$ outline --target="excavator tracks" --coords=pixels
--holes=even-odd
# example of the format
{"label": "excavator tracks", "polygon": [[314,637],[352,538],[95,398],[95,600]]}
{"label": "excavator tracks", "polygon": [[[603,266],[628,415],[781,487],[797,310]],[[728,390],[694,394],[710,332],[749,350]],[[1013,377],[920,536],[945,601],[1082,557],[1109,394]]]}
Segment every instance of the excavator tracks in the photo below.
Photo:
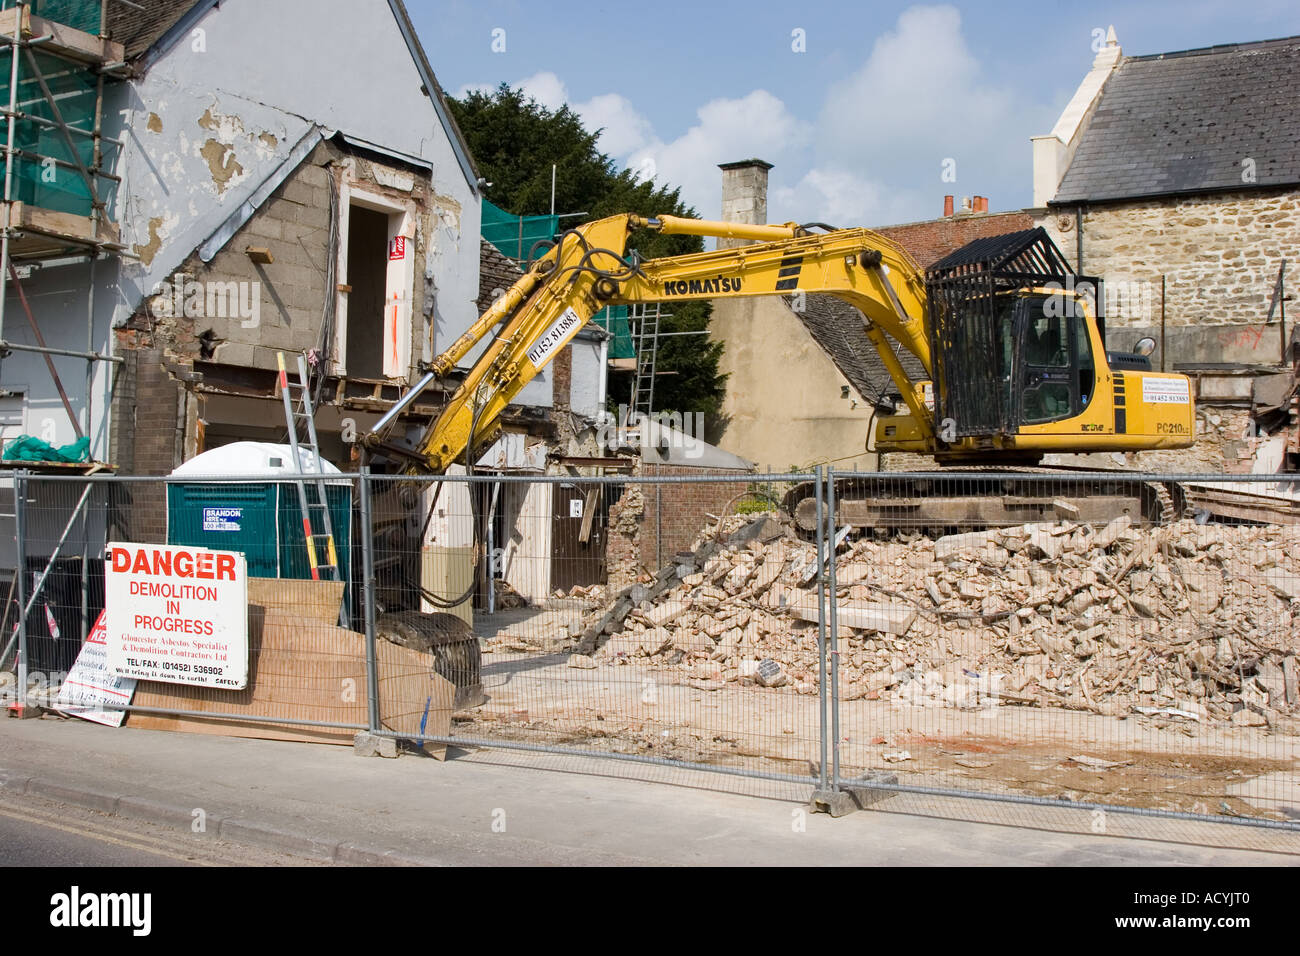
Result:
{"label": "excavator tracks", "polygon": [[[1139,524],[1153,525],[1174,522],[1182,515],[1182,489],[1159,481],[1134,481],[1121,471],[1111,475],[1065,468],[1005,469],[973,467],[946,469],[941,477],[922,477],[932,473],[882,472],[839,477],[836,481],[836,526],[851,525],[855,530],[916,531],[934,535],[1047,521],[1068,520],[1102,523],[1126,514]],[[801,532],[810,533],[816,529],[815,485],[806,481],[788,492],[783,503]]]}

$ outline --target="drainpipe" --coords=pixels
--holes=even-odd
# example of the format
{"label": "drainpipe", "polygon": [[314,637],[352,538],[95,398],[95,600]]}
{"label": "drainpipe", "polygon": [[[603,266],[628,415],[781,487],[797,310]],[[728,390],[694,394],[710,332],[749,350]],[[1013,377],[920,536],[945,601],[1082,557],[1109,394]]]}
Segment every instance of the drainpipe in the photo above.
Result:
{"label": "drainpipe", "polygon": [[1083,215],[1083,208],[1081,205],[1076,207],[1076,270],[1078,274],[1082,275],[1084,271]]}

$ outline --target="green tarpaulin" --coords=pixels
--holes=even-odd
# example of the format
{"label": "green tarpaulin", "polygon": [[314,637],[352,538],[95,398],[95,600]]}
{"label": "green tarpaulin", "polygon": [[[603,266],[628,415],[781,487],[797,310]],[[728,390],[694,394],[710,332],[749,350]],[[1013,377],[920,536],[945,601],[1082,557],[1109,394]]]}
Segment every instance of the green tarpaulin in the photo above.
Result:
{"label": "green tarpaulin", "polygon": [[521,263],[526,263],[533,245],[538,241],[552,239],[558,230],[558,217],[550,215],[534,216],[519,216],[504,211],[487,200],[483,200],[481,214],[481,233],[483,237],[505,255]]}
{"label": "green tarpaulin", "polygon": [[604,308],[592,320],[592,324],[597,325],[614,335],[609,342],[608,355],[610,359],[635,358],[635,349],[631,334],[627,306],[617,306]]}
{"label": "green tarpaulin", "polygon": [[32,436],[22,435],[5,447],[2,459],[12,461],[39,461],[75,463],[88,460],[89,438],[84,436],[73,443],[57,448],[42,440]]}
{"label": "green tarpaulin", "polygon": [[[16,106],[18,117],[14,122],[14,178],[12,198],[33,206],[83,216],[91,216],[93,201],[90,185],[81,170],[94,168],[94,139],[97,92],[96,74],[90,68],[35,49],[19,52]],[[11,60],[0,52],[0,106],[7,109],[10,102]],[[114,181],[100,177],[95,184],[101,201],[112,205]],[[115,147],[105,139],[103,165],[111,165]],[[69,128],[66,133],[57,126],[60,120]],[[3,171],[0,167],[0,189],[3,182]],[[58,109],[45,94],[46,88]]]}

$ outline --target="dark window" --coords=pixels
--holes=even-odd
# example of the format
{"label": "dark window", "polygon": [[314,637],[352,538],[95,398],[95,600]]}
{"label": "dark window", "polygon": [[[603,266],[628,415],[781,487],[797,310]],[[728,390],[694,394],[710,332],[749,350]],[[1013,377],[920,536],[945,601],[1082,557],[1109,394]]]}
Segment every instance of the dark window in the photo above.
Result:
{"label": "dark window", "polygon": [[1016,311],[1022,361],[1019,417],[1022,424],[1040,424],[1060,420],[1080,413],[1090,400],[1094,389],[1095,365],[1085,319],[1071,300],[1058,296],[1031,296],[1020,300]]}

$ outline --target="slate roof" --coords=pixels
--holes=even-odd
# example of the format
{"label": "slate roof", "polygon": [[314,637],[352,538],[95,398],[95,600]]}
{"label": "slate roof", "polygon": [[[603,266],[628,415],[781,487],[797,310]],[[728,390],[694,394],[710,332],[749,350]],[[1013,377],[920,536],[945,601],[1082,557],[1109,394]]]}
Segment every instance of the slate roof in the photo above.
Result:
{"label": "slate roof", "polygon": [[110,2],[108,6],[107,31],[111,39],[124,45],[126,60],[131,61],[149,50],[188,10],[196,5],[196,0],[151,0],[138,6],[129,6],[122,3]]}
{"label": "slate roof", "polygon": [[[858,309],[829,294],[807,294],[804,311],[794,313],[848,381],[866,400],[891,411],[894,407],[884,397],[896,391],[888,372],[864,330],[864,316]],[[899,346],[895,351],[908,375],[920,380],[927,377],[917,359]]]}
{"label": "slate roof", "polygon": [[495,300],[497,290],[506,291],[524,274],[515,261],[507,257],[486,240],[480,239],[480,275],[477,308],[480,315],[488,310]]}
{"label": "slate roof", "polygon": [[[1213,47],[1176,53],[1124,58],[1107,80],[1098,103],[1051,205],[1281,186],[1300,182],[1300,36],[1282,39]],[[1243,181],[1243,159],[1254,159],[1254,182]]]}

